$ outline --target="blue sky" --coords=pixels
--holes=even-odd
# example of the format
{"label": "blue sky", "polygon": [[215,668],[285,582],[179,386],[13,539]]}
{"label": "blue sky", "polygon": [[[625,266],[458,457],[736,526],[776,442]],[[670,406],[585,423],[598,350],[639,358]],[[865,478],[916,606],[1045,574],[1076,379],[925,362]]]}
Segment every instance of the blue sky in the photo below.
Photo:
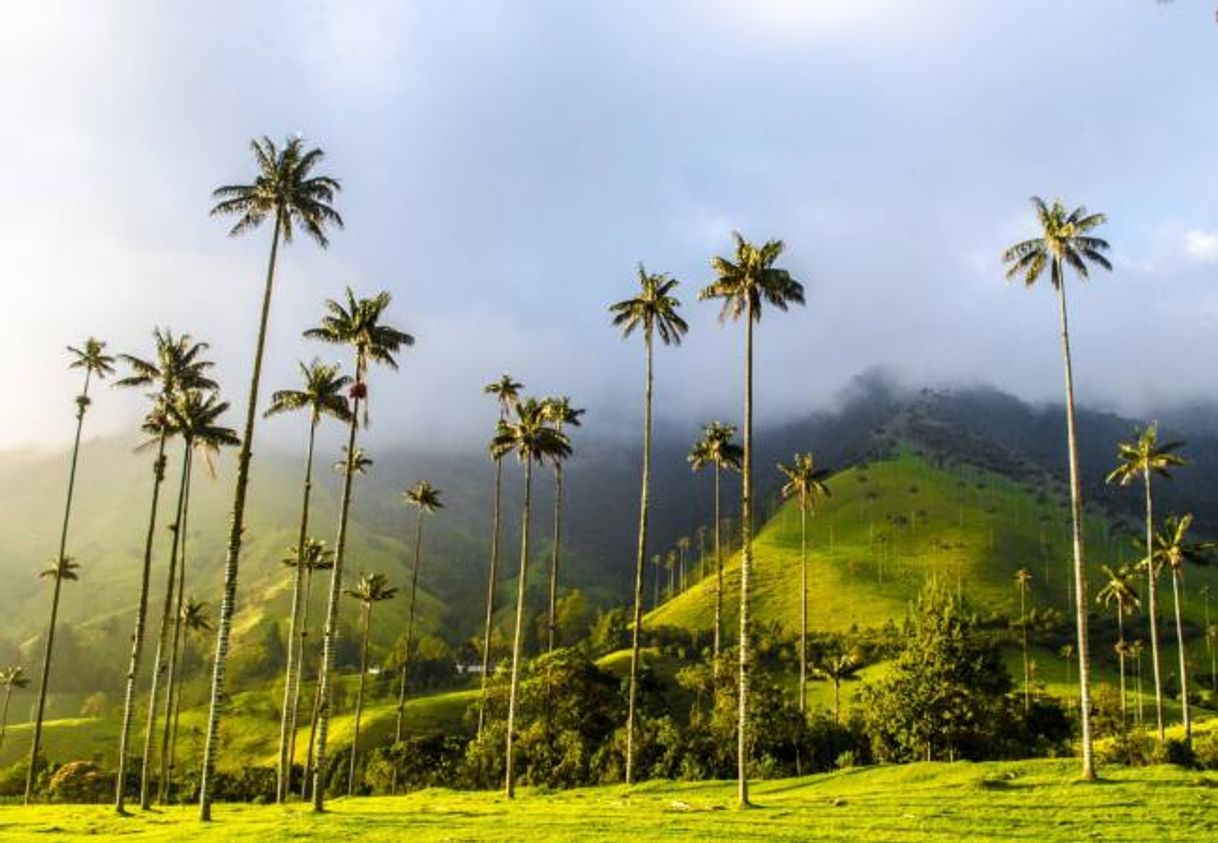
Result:
{"label": "blue sky", "polygon": [[[739,414],[741,330],[716,323],[717,308],[694,301],[714,255],[730,248],[730,231],[787,241],[786,266],[807,285],[808,307],[764,320],[758,346],[758,400],[762,422],[829,405],[853,374],[881,364],[917,384],[990,383],[1031,399],[1056,399],[1062,389],[1054,304],[1047,288],[1028,292],[1004,283],[998,256],[1007,243],[1033,233],[1027,197],[1035,192],[1109,213],[1117,272],[1071,291],[1081,401],[1139,413],[1213,394],[1212,364],[1218,318],[1218,34],[1211,2],[1134,0],[745,2],[61,3],[8,5],[0,35],[0,157],[7,169],[0,227],[3,291],[0,446],[61,444],[70,434],[72,378],[61,348],[93,332],[120,350],[147,351],[151,327],[164,324],[210,341],[230,398],[242,403],[268,232],[233,241],[207,212],[213,186],[250,177],[249,138],[299,132],[328,151],[327,168],[345,184],[339,206],[349,225],[324,253],[303,240],[287,251],[275,304],[265,388],[291,384],[297,358],[336,353],[298,338],[342,286],[393,291],[395,321],[418,337],[399,373],[373,382],[378,435],[451,445],[482,439],[494,413],[479,389],[506,368],[538,392],[563,392],[590,409],[589,426],[606,433],[634,429],[641,391],[641,348],[610,330],[605,306],[631,293],[636,263],[679,277],[692,332],[684,347],[658,354],[659,417],[676,425]],[[129,429],[139,410],[137,398],[106,393],[96,401],[95,432]],[[291,434],[280,422],[267,427],[272,444]]]}

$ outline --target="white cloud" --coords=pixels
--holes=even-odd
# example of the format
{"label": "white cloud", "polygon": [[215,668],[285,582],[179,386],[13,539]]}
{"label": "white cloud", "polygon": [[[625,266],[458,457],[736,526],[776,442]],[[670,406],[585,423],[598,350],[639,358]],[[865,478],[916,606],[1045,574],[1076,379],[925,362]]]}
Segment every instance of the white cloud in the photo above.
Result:
{"label": "white cloud", "polygon": [[1218,231],[1189,230],[1184,235],[1184,250],[1189,257],[1196,261],[1206,263],[1218,262]]}

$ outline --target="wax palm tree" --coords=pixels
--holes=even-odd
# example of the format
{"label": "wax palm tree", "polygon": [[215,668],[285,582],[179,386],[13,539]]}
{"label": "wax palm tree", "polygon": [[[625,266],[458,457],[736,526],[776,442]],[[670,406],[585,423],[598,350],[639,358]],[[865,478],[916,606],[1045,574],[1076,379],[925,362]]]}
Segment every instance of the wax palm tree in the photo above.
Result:
{"label": "wax palm tree", "polygon": [[1083,539],[1082,501],[1079,472],[1072,362],[1070,348],[1065,283],[1068,269],[1073,269],[1080,280],[1088,279],[1091,264],[1111,270],[1111,264],[1104,254],[1111,248],[1106,241],[1089,234],[1107,221],[1104,214],[1090,214],[1081,206],[1069,212],[1059,200],[1050,205],[1037,196],[1032,198],[1042,236],[1017,243],[1004,252],[1002,259],[1008,266],[1006,278],[1021,277],[1027,287],[1033,287],[1048,266],[1050,282],[1058,294],[1064,365],[1067,415],[1067,439],[1069,458],[1077,633],[1078,637],[1081,730],[1082,734],[1082,775],[1085,780],[1095,778],[1090,717],[1090,669]]}
{"label": "wax palm tree", "polygon": [[328,246],[327,228],[343,226],[343,220],[332,204],[341,187],[335,178],[313,173],[325,156],[321,148],[306,149],[300,136],[287,139],[281,149],[266,136],[249,144],[258,170],[253,183],[223,185],[212,192],[217,202],[210,215],[237,217],[229,236],[237,236],[258,228],[269,219],[273,219],[272,240],[264,285],[240,452],[238,458],[233,503],[224,574],[224,593],[217,626],[217,638],[202,775],[200,783],[200,819],[210,821],[215,759],[218,751],[220,709],[224,698],[225,667],[228,653],[244,527],[245,507],[261,374],[280,241],[290,245],[298,228],[324,249]]}
{"label": "wax palm tree", "polygon": [[1118,639],[1116,651],[1118,655],[1121,699],[1122,723],[1126,723],[1127,705],[1125,657],[1127,653],[1124,635],[1123,618],[1126,614],[1130,614],[1140,606],[1140,598],[1130,582],[1134,573],[1125,566],[1115,571],[1107,565],[1102,565],[1101,570],[1107,579],[1106,583],[1097,592],[1097,601],[1115,610],[1118,627]]}
{"label": "wax palm tree", "polygon": [[813,667],[814,675],[833,683],[834,691],[834,723],[840,722],[840,688],[843,681],[852,680],[858,678],[858,672],[863,668],[863,663],[855,654],[837,653],[831,653],[820,656]]}
{"label": "wax palm tree", "polygon": [[[201,637],[212,631],[214,627],[211,617],[208,602],[198,600],[191,596],[185,598],[179,610],[179,616],[183,647],[191,634]],[[173,710],[171,717],[172,725],[169,732],[170,736],[168,754],[170,760],[166,780],[166,800],[172,791],[172,779],[176,762],[177,740],[181,716],[181,682],[178,682],[176,691],[172,693]]]}
{"label": "wax palm tree", "polygon": [[693,471],[699,471],[709,465],[714,466],[714,546],[716,579],[713,648],[713,677],[718,679],[722,632],[723,600],[723,582],[722,527],[720,483],[722,471],[740,471],[744,452],[735,441],[736,430],[735,425],[714,421],[704,426],[702,438],[696,443],[687,458]]}
{"label": "wax palm tree", "polygon": [[668,578],[667,599],[671,600],[677,595],[678,548],[673,547],[668,550],[665,561],[665,566],[668,573]]}
{"label": "wax palm tree", "polygon": [[686,589],[686,556],[692,546],[691,539],[687,536],[682,536],[677,539],[676,546],[678,553],[678,560],[680,575],[680,591],[683,593]]}
{"label": "wax palm tree", "polygon": [[653,346],[656,336],[664,345],[679,345],[689,326],[678,313],[680,302],[674,293],[680,282],[664,274],[649,274],[641,263],[638,268],[639,291],[637,296],[611,304],[612,324],[620,329],[625,339],[638,329],[643,337],[645,352],[645,371],[642,484],[635,570],[631,660],[628,697],[627,730],[627,745],[625,763],[625,782],[630,785],[634,779],[634,745],[642,616],[643,575],[646,556],[649,509],[653,381]]}
{"label": "wax palm tree", "polygon": [[[49,566],[39,573],[39,578],[48,578],[54,580],[54,588],[56,593],[61,592],[62,582],[76,582],[79,578],[79,566],[71,556],[61,555],[56,558],[51,559]],[[27,784],[25,796],[25,804],[29,804],[32,797],[32,783],[37,773],[28,773],[27,778]],[[31,771],[37,767],[37,756],[31,756]]]}
{"label": "wax palm tree", "polygon": [[[71,356],[70,369],[82,369],[84,373],[83,387],[76,399],[76,426],[69,466],[68,484],[58,552],[60,559],[66,556],[69,525],[84,417],[91,402],[89,390],[93,376],[102,380],[114,373],[114,358],[104,352],[107,344],[89,336],[80,348],[69,346],[67,350]],[[60,593],[60,583],[57,578],[52,591],[52,604],[35,711],[30,770],[34,770],[41,744],[41,733],[47,695]],[[28,779],[26,799],[28,804],[33,780],[32,772]]]}
{"label": "wax palm tree", "polygon": [[125,353],[119,357],[129,367],[130,373],[116,383],[121,387],[151,389],[152,407],[142,427],[143,431],[154,438],[142,447],[155,444],[157,453],[153,468],[153,485],[131,654],[126,679],[122,724],[120,728],[115,808],[118,813],[125,813],[124,784],[131,725],[135,709],[135,690],[144,644],[153,548],[155,540],[160,488],[165,476],[167,442],[174,432],[170,420],[170,408],[177,397],[191,390],[209,391],[218,388],[208,373],[214,364],[200,356],[210,348],[206,343],[196,343],[189,334],[174,336],[169,330],[154,331],[155,357],[149,361]]}
{"label": "wax palm tree", "polygon": [[[490,670],[490,657],[498,571],[501,518],[502,455],[496,456],[493,441],[489,447],[495,467],[493,521],[485,619],[485,627],[482,654],[482,670],[480,678],[480,693],[478,715],[478,732],[480,736],[484,725],[487,694],[487,683]],[[524,385],[514,380],[506,371],[498,380],[485,386],[483,392],[496,398],[499,410],[499,421],[504,421],[514,409]]]}
{"label": "wax palm tree", "polygon": [[1030,710],[1030,685],[1031,679],[1029,670],[1028,649],[1028,635],[1029,619],[1026,606],[1032,575],[1028,568],[1020,568],[1015,575],[1015,580],[1020,599],[1020,619],[1022,654],[1022,661],[1024,692],[1024,704],[1025,714]]}
{"label": "wax palm tree", "polygon": [[[311,537],[306,539],[303,551],[305,576],[300,623],[300,639],[298,664],[302,670],[305,662],[307,641],[309,634],[309,609],[311,601],[311,584],[314,572],[330,570],[333,565],[333,551],[322,541]],[[301,782],[301,799],[307,798],[311,782],[312,762],[319,709],[320,658],[311,712],[309,740],[305,757],[305,767]],[[290,737],[288,765],[294,765],[295,758],[296,722],[292,722],[289,729]],[[281,561],[295,568],[300,563],[296,560],[301,548],[292,548],[289,557]],[[298,678],[294,705],[298,706],[301,682]]]}
{"label": "wax palm tree", "polygon": [[29,685],[29,681],[24,675],[23,667],[11,666],[0,670],[0,688],[4,688],[4,700],[3,705],[0,709],[0,749],[4,742],[9,708],[12,695],[15,690],[25,688]]}
{"label": "wax palm tree", "polygon": [[1173,515],[1166,518],[1161,529],[1155,532],[1152,565],[1160,568],[1167,567],[1171,572],[1180,674],[1180,694],[1186,743],[1191,743],[1192,736],[1189,697],[1186,641],[1184,637],[1180,591],[1184,564],[1208,565],[1215,544],[1209,541],[1195,542],[1188,539],[1187,534],[1194,518],[1190,513],[1182,516]]}
{"label": "wax palm tree", "polygon": [[1209,603],[1212,589],[1207,585],[1203,585],[1198,591],[1203,600],[1205,640],[1207,653],[1210,661],[1211,685],[1211,690],[1218,691],[1218,666],[1215,664],[1214,629],[1210,622]]}
{"label": "wax palm tree", "polygon": [[509,692],[506,746],[505,792],[508,798],[514,798],[514,732],[527,578],[531,507],[531,485],[533,464],[563,458],[569,455],[571,450],[567,435],[550,426],[544,404],[534,399],[530,398],[517,403],[514,420],[500,421],[493,444],[493,454],[500,457],[514,451],[524,468],[524,496],[522,516],[520,561],[517,588],[517,602]]}
{"label": "wax palm tree", "polygon": [[1134,660],[1136,688],[1135,696],[1136,702],[1136,722],[1140,727],[1143,721],[1142,667],[1142,656],[1144,645],[1140,638],[1129,643],[1128,650],[1129,656]]}
{"label": "wax palm tree", "polygon": [[370,298],[360,299],[348,288],[343,303],[331,299],[326,302],[327,311],[320,326],[306,331],[304,336],[325,342],[349,346],[354,352],[354,381],[349,391],[352,402],[346,450],[347,458],[340,509],[334,564],[331,574],[323,643],[322,665],[318,692],[320,703],[314,776],[313,801],[315,811],[324,811],[324,787],[318,786],[325,767],[325,756],[330,708],[330,676],[333,666],[337,632],[338,608],[352,494],[352,481],[355,473],[356,439],[362,408],[363,424],[368,425],[367,401],[369,397],[367,379],[369,365],[378,363],[396,371],[398,367],[395,357],[403,346],[413,346],[414,337],[382,322],[391,301],[389,292],[381,292]]}
{"label": "wax palm tree", "polygon": [[[175,395],[167,408],[167,423],[172,433],[183,441],[183,453],[175,519],[171,526],[172,536],[163,609],[154,656],[149,695],[144,751],[142,760],[140,797],[141,807],[146,810],[151,806],[151,776],[158,698],[161,676],[168,668],[165,651],[171,626],[174,622],[176,575],[178,571],[178,551],[184,532],[182,528],[194,450],[200,440],[213,447],[239,445],[235,431],[219,424],[218,419],[229,409],[229,404],[220,400],[215,394],[192,389]],[[166,769],[162,765],[162,781]]]}
{"label": "wax palm tree", "polygon": [[787,480],[781,491],[783,499],[796,498],[801,518],[801,544],[800,548],[801,584],[801,626],[799,650],[800,669],[799,692],[799,705],[801,713],[806,711],[808,591],[807,568],[807,519],[809,514],[814,514],[820,499],[832,495],[825,481],[832,475],[829,470],[817,467],[811,453],[796,453],[790,466],[779,464],[778,469]]}
{"label": "wax palm tree", "polygon": [[657,553],[652,555],[651,561],[654,569],[654,582],[653,609],[660,605],[660,597],[661,585],[663,577],[663,570],[664,560],[662,555]]}
{"label": "wax palm tree", "polygon": [[426,480],[421,480],[403,494],[404,503],[415,508],[417,512],[414,547],[414,555],[408,612],[407,635],[402,660],[399,691],[395,722],[395,743],[400,743],[403,739],[403,721],[408,675],[408,669],[412,650],[418,578],[421,565],[421,554],[424,517],[435,513],[445,505],[441,501],[441,491]]}
{"label": "wax palm tree", "polygon": [[300,522],[298,530],[289,625],[289,643],[285,673],[284,697],[281,715],[277,787],[277,800],[283,803],[290,792],[292,768],[289,747],[293,739],[299,704],[300,668],[304,639],[297,633],[308,555],[305,551],[308,534],[316,433],[323,418],[328,416],[344,423],[350,423],[350,413],[345,393],[351,382],[350,377],[340,374],[339,364],[324,364],[315,357],[309,364],[298,363],[302,381],[301,388],[276,391],[264,416],[268,417],[301,410],[308,411],[309,420]]}
{"label": "wax palm tree", "polygon": [[[1133,441],[1118,443],[1118,465],[1107,477],[1108,482],[1127,486],[1141,477],[1145,503],[1145,538],[1143,548],[1153,547],[1154,533],[1153,502],[1151,480],[1154,475],[1170,479],[1172,468],[1185,465],[1186,461],[1174,452],[1183,446],[1181,442],[1158,443],[1157,424],[1151,423],[1143,429],[1136,431]],[[1156,718],[1159,742],[1165,742],[1158,622],[1159,607],[1157,585],[1158,568],[1147,564],[1147,588],[1151,659],[1156,702]]]}
{"label": "wax palm tree", "polygon": [[[553,651],[556,642],[558,577],[561,549],[563,506],[563,459],[557,458],[553,460],[555,491],[554,516],[554,528],[549,585],[547,620],[547,651]],[[543,404],[548,421],[561,433],[566,426],[580,426],[580,419],[586,411],[572,406],[568,396],[545,398]]]}
{"label": "wax palm tree", "polygon": [[361,628],[362,632],[360,672],[355,705],[353,724],[353,732],[349,770],[347,796],[354,794],[355,774],[363,699],[367,669],[368,648],[371,613],[373,604],[395,598],[398,588],[388,586],[386,575],[378,573],[366,574],[361,575],[356,586],[345,590],[345,594],[361,602]]}
{"label": "wax palm tree", "polygon": [[752,461],[753,457],[752,410],[753,333],[755,323],[760,321],[765,302],[784,312],[792,304],[802,304],[804,300],[803,286],[786,271],[773,265],[785,249],[782,240],[769,240],[759,247],[747,241],[738,233],[734,233],[736,247],[734,260],[715,256],[712,263],[717,279],[699,293],[700,300],[723,299],[720,320],[745,318],[745,385],[743,427],[740,614],[737,746],[738,776],[738,802],[742,807],[748,805],[747,767],[747,717],[751,660],[750,622],[750,580],[752,565]]}

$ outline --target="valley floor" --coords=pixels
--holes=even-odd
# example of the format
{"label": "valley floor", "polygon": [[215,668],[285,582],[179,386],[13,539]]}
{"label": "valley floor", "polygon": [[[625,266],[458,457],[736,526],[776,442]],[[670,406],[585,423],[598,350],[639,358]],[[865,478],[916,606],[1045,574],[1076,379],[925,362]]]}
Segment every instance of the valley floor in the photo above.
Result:
{"label": "valley floor", "polygon": [[524,789],[513,803],[494,793],[431,790],[400,797],[337,799],[324,816],[313,816],[305,806],[217,805],[212,825],[198,824],[193,805],[118,818],[105,806],[0,806],[0,839],[7,841],[118,838],[139,841],[303,840],[432,841],[446,840],[611,841],[636,840],[868,840],[877,841],[992,840],[1081,841],[1218,840],[1218,776],[1169,766],[1135,769],[1104,767],[1100,783],[1086,784],[1076,781],[1077,763],[1071,760],[978,763],[932,763],[847,770],[810,777],[756,783],[753,788],[754,810],[733,811],[734,783],[651,782],[629,790],[619,785],[546,794]]}

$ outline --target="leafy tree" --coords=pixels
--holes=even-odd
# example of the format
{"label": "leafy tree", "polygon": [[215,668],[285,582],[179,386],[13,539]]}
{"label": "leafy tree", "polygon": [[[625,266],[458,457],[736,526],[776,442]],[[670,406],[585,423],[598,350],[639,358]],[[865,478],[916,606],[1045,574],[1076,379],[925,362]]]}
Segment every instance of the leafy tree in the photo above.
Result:
{"label": "leafy tree", "polygon": [[[170,628],[175,618],[175,577],[178,573],[179,549],[184,539],[185,506],[187,502],[193,455],[196,445],[202,442],[217,449],[222,445],[232,446],[240,444],[234,431],[219,424],[217,419],[227,411],[229,404],[220,400],[215,394],[192,389],[177,394],[168,406],[167,423],[172,433],[182,440],[183,452],[175,519],[171,527],[172,537],[164,602],[153,662],[141,774],[140,796],[141,808],[147,811],[151,806],[151,779],[158,699],[162,675],[168,671],[166,652]],[[168,758],[161,758],[161,778],[163,782],[168,766]]]}
{"label": "leafy tree", "polygon": [[281,715],[277,788],[277,800],[284,803],[291,788],[294,742],[299,706],[301,665],[306,633],[299,623],[303,600],[307,602],[304,585],[311,570],[307,565],[314,556],[307,548],[316,432],[323,418],[328,416],[344,423],[350,423],[350,412],[344,391],[350,386],[351,378],[341,374],[339,364],[324,364],[315,357],[309,364],[298,363],[303,382],[300,388],[275,391],[264,418],[300,410],[308,411],[309,420],[300,522],[294,557],[294,574],[289,626],[289,643],[285,673],[284,697]]}
{"label": "leafy tree", "polygon": [[[1213,542],[1195,542],[1188,539],[1187,534],[1193,519],[1192,513],[1183,516],[1168,516],[1160,530],[1156,531],[1154,538],[1154,548],[1149,561],[1149,566],[1169,569],[1171,573],[1180,671],[1180,695],[1185,733],[1185,744],[1191,744],[1192,735],[1189,696],[1186,640],[1184,636],[1180,595],[1184,564],[1209,565],[1210,555],[1215,546]],[[1152,577],[1157,577],[1157,572],[1152,572]]]}
{"label": "leafy tree", "polygon": [[752,479],[753,442],[752,433],[752,402],[753,340],[754,324],[760,321],[764,302],[784,312],[792,304],[804,304],[803,286],[785,270],[773,266],[785,248],[782,240],[769,240],[759,247],[747,241],[738,233],[734,233],[736,247],[734,260],[716,256],[712,262],[717,279],[699,293],[699,299],[723,299],[721,320],[745,318],[745,388],[744,393],[741,528],[741,578],[738,694],[739,701],[737,747],[738,755],[738,801],[741,806],[748,805],[747,769],[749,676],[751,649],[749,636],[750,618],[750,580],[752,564],[752,520],[753,516]]}
{"label": "leafy tree", "polygon": [[395,371],[398,367],[395,356],[403,346],[413,346],[414,337],[382,322],[391,301],[389,292],[381,292],[370,298],[358,299],[348,287],[344,304],[332,299],[326,301],[327,312],[319,326],[305,331],[304,337],[350,347],[354,353],[354,381],[349,391],[352,402],[348,433],[338,529],[331,575],[323,640],[323,653],[318,691],[319,707],[313,794],[314,811],[323,812],[325,791],[321,778],[326,768],[325,757],[330,711],[330,675],[333,669],[337,630],[338,607],[352,495],[352,482],[358,469],[356,439],[362,408],[364,425],[368,422],[367,400],[368,396],[367,375],[370,364],[379,363]]}
{"label": "leafy tree", "polygon": [[[558,586],[558,575],[561,552],[561,532],[563,512],[563,459],[557,458],[553,460],[555,491],[554,525],[547,614],[547,651],[554,651],[556,642]],[[549,421],[559,432],[563,432],[565,425],[580,426],[580,418],[586,411],[572,406],[568,396],[545,398],[543,404]]]}
{"label": "leafy tree", "polygon": [[327,227],[343,227],[343,220],[332,204],[341,187],[336,179],[312,172],[325,156],[320,148],[306,149],[300,136],[288,139],[281,150],[266,136],[250,143],[258,171],[253,183],[222,185],[212,193],[218,201],[211,211],[212,216],[234,216],[238,219],[229,232],[233,237],[255,229],[273,216],[272,240],[261,306],[242,440],[238,459],[230,530],[227,545],[222,603],[220,609],[205,750],[199,790],[200,820],[211,821],[211,785],[215,772],[220,714],[224,698],[225,662],[227,658],[235,603],[248,480],[263,358],[280,239],[286,245],[292,242],[296,227],[304,231],[323,249],[328,246]]}
{"label": "leafy tree", "polygon": [[1101,569],[1108,581],[1097,593],[1097,601],[1106,606],[1114,607],[1118,628],[1118,641],[1115,649],[1118,655],[1120,679],[1121,717],[1123,726],[1127,716],[1127,703],[1125,659],[1127,654],[1123,623],[1123,617],[1140,607],[1140,599],[1130,582],[1134,572],[1124,566],[1115,571],[1107,565],[1102,565]]}
{"label": "leafy tree", "polygon": [[[76,426],[69,466],[68,484],[59,544],[58,558],[62,560],[67,557],[67,541],[84,417],[92,400],[89,396],[90,381],[95,375],[100,381],[114,373],[114,358],[105,353],[106,343],[89,336],[80,348],[69,346],[67,349],[72,358],[68,368],[84,370],[84,380],[81,392],[76,398]],[[60,594],[60,580],[56,578],[52,593],[52,603],[41,676],[35,709],[34,726],[29,768],[31,773],[27,779],[25,802],[29,803],[33,781],[33,774],[41,745],[42,727],[48,688]],[[11,694],[12,686],[6,686],[7,693]]]}
{"label": "leafy tree", "polygon": [[353,723],[353,732],[349,770],[347,796],[353,795],[364,689],[367,672],[367,661],[371,613],[373,604],[395,598],[398,588],[388,586],[386,575],[378,573],[366,574],[361,575],[360,579],[355,587],[344,590],[347,595],[359,601],[361,605],[361,629],[362,635],[360,655],[360,674],[355,704]]}
{"label": "leafy tree", "polygon": [[[485,722],[487,683],[490,671],[490,659],[499,557],[499,548],[501,521],[502,455],[496,455],[493,441],[489,448],[495,467],[493,522],[483,645],[477,732],[481,735]],[[514,410],[524,385],[514,380],[506,371],[498,380],[484,387],[484,393],[496,397],[499,409],[499,422],[505,421]]]}
{"label": "leafy tree", "polygon": [[530,529],[532,464],[567,457],[571,451],[568,436],[548,425],[548,417],[543,403],[531,398],[517,403],[514,421],[500,421],[493,444],[493,455],[500,457],[514,451],[524,467],[524,498],[522,514],[520,561],[517,588],[517,600],[505,742],[505,793],[508,798],[514,798],[514,732],[524,616]]}
{"label": "leafy tree", "polygon": [[831,493],[825,482],[831,474],[829,470],[816,467],[813,456],[809,453],[795,454],[792,465],[779,464],[778,469],[787,481],[781,490],[784,499],[796,498],[801,516],[800,574],[801,592],[801,621],[799,647],[800,677],[799,682],[799,707],[801,712],[806,712],[807,652],[808,623],[807,536],[807,518],[810,513],[814,514],[819,498],[828,497]]}
{"label": "leafy tree", "polygon": [[1072,362],[1070,348],[1065,284],[1068,268],[1073,270],[1080,280],[1088,279],[1091,263],[1111,271],[1111,264],[1104,254],[1110,250],[1109,242],[1089,234],[1107,221],[1105,214],[1090,214],[1081,206],[1069,212],[1059,199],[1049,206],[1041,197],[1031,197],[1042,236],[1017,243],[1006,250],[1001,258],[1007,265],[1006,278],[1022,277],[1026,287],[1033,287],[1048,266],[1051,285],[1058,292],[1065,378],[1074,568],[1074,579],[1079,660],[1080,718],[1082,737],[1082,778],[1089,780],[1095,778],[1090,718],[1090,667],[1083,537],[1083,507],[1080,481]]}
{"label": "leafy tree", "polygon": [[[1157,425],[1152,424],[1136,432],[1133,441],[1118,443],[1118,465],[1107,477],[1108,482],[1127,486],[1141,476],[1145,499],[1145,548],[1154,547],[1154,526],[1151,481],[1153,474],[1170,480],[1172,468],[1186,465],[1185,460],[1174,452],[1184,445],[1180,442],[1158,443]],[[1163,744],[1165,740],[1162,681],[1159,646],[1158,615],[1157,568],[1149,563],[1146,567],[1148,576],[1148,613],[1150,628],[1151,659],[1156,699],[1156,717],[1159,742]]]}
{"label": "leafy tree", "polygon": [[713,675],[717,680],[719,671],[719,656],[722,645],[723,590],[722,525],[720,485],[722,471],[739,471],[744,453],[735,441],[736,427],[716,420],[703,426],[703,436],[694,446],[687,458],[693,471],[699,471],[709,465],[714,466],[714,543],[715,565],[715,601],[713,647]]}
{"label": "leafy tree", "polygon": [[877,758],[898,762],[925,760],[988,757],[995,727],[1009,718],[1004,696],[1013,686],[997,647],[978,631],[976,617],[968,605],[952,588],[932,580],[921,592],[913,619],[914,628],[884,679],[864,692],[865,716]]}
{"label": "leafy tree", "polygon": [[441,491],[425,480],[421,480],[403,494],[405,502],[417,509],[414,562],[412,571],[406,639],[402,660],[398,701],[395,726],[395,743],[400,743],[403,739],[403,717],[405,704],[409,665],[413,643],[415,612],[418,577],[421,564],[421,553],[424,515],[433,514],[443,507],[440,497]]}
{"label": "leafy tree", "polygon": [[195,343],[188,333],[176,337],[169,331],[156,330],[154,334],[156,356],[150,361],[127,354],[119,355],[130,369],[130,374],[117,382],[119,386],[134,388],[154,388],[151,398],[153,404],[142,429],[153,437],[158,452],[153,467],[153,489],[144,552],[139,596],[124,698],[124,712],[120,730],[116,786],[115,809],[120,814],[125,812],[125,790],[128,743],[135,706],[135,687],[142,655],[146,627],[152,555],[156,529],[160,488],[164,478],[166,463],[165,451],[169,437],[174,433],[170,418],[170,409],[179,396],[193,390],[216,390],[218,385],[206,374],[214,364],[200,357],[209,347],[206,343]]}
{"label": "leafy tree", "polygon": [[0,670],[0,685],[4,690],[4,700],[3,705],[0,709],[0,749],[3,746],[7,724],[8,713],[12,695],[15,690],[25,688],[29,685],[29,681],[24,675],[23,668],[16,666],[11,666]]}
{"label": "leafy tree", "polygon": [[620,301],[610,306],[613,325],[621,330],[623,340],[639,329],[644,341],[645,365],[642,484],[633,596],[633,625],[627,713],[627,734],[625,764],[625,782],[630,785],[634,780],[634,740],[638,684],[640,637],[642,630],[642,609],[644,566],[647,553],[650,483],[653,376],[653,346],[656,336],[664,345],[679,345],[689,326],[678,313],[680,302],[673,293],[680,282],[663,273],[649,274],[640,263],[638,270],[639,293],[634,297]]}

